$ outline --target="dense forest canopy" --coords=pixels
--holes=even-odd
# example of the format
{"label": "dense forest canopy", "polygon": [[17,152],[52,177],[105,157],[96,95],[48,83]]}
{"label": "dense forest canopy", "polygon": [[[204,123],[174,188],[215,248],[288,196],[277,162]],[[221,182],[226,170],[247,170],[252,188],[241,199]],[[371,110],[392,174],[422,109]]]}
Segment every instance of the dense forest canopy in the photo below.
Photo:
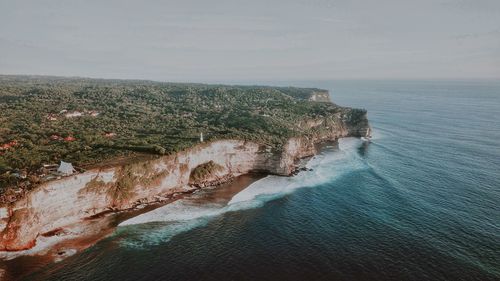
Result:
{"label": "dense forest canopy", "polygon": [[[44,164],[53,164],[63,160],[81,167],[88,167],[113,158],[130,157],[142,154],[160,155],[173,153],[189,147],[199,142],[200,133],[204,134],[205,140],[226,139],[236,139],[251,140],[279,149],[287,138],[301,134],[307,134],[309,129],[299,125],[303,120],[338,114],[363,114],[362,109],[357,113],[330,103],[309,101],[311,94],[323,90],[286,87],[240,86],[167,83],[144,81],[18,76],[0,76],[0,175],[21,170],[29,173],[38,169]],[[0,179],[0,187],[8,185],[7,176]]]}

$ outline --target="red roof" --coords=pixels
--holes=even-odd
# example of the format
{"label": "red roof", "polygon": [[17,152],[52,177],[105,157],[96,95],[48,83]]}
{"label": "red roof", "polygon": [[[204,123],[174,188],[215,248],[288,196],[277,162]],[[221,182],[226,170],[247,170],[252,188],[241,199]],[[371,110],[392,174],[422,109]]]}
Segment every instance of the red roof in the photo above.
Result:
{"label": "red roof", "polygon": [[69,141],[67,142],[74,141],[77,139],[72,136],[67,136],[69,137],[64,138],[64,141]]}
{"label": "red roof", "polygon": [[18,145],[18,142],[16,141],[13,141],[6,143],[2,145],[0,145],[0,148],[5,150],[13,147]]}

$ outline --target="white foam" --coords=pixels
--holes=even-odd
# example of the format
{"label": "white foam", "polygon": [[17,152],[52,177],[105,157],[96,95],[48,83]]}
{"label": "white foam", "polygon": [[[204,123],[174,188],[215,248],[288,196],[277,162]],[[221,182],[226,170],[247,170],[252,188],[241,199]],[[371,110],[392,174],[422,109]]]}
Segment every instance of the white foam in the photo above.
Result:
{"label": "white foam", "polygon": [[223,206],[216,204],[192,205],[186,200],[179,200],[149,212],[145,213],[120,223],[119,226],[123,226],[137,224],[160,221],[166,222],[177,221],[187,221],[202,217],[218,215]]}
{"label": "white foam", "polygon": [[[140,247],[146,244],[154,244],[167,241],[177,234],[205,225],[212,218],[228,212],[260,207],[269,201],[289,194],[300,188],[317,186],[329,182],[347,172],[366,167],[366,165],[358,155],[356,151],[362,142],[358,139],[349,138],[339,140],[339,150],[328,149],[311,159],[305,167],[314,171],[304,171],[293,177],[268,176],[252,184],[237,194],[228,203],[206,204],[195,204],[188,198],[182,199],[125,221],[120,224],[121,230],[129,232],[122,244],[127,246]],[[161,224],[152,227],[140,225],[157,222]]]}
{"label": "white foam", "polygon": [[360,166],[359,160],[356,156],[355,149],[360,145],[361,141],[354,139],[342,139],[339,143],[339,150],[335,151],[328,150],[314,157],[306,166],[309,169],[313,169],[313,171],[302,172],[293,177],[289,177],[269,176],[252,184],[232,198],[228,205],[234,205],[245,201],[258,200],[262,200],[267,201],[276,197],[271,195],[279,195],[283,196],[292,192],[299,188],[319,185],[330,181],[346,172],[350,171]]}
{"label": "white foam", "polygon": [[6,251],[0,251],[0,259],[10,260],[21,256],[28,255],[38,255],[47,253],[57,244],[61,242],[66,240],[78,238],[84,232],[77,227],[73,227],[70,232],[60,235],[56,235],[48,237],[40,236],[36,239],[36,244],[34,247],[27,250],[15,251],[8,252]]}

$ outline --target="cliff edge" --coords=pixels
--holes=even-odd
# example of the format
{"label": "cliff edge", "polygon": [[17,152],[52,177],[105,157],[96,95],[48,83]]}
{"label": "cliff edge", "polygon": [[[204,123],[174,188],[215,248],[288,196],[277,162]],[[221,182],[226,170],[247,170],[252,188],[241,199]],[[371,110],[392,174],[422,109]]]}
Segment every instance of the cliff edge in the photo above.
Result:
{"label": "cliff edge", "polygon": [[[292,100],[284,99],[297,114],[305,116],[288,125],[294,132],[281,146],[270,145],[268,139],[251,138],[246,140],[239,138],[214,138],[167,155],[158,155],[152,159],[89,169],[84,172],[56,180],[47,181],[30,190],[20,199],[0,206],[0,251],[18,251],[32,248],[36,245],[38,237],[62,231],[67,227],[102,213],[112,211],[126,210],[139,205],[162,201],[176,194],[190,192],[199,188],[220,184],[240,175],[250,173],[262,173],[289,176],[296,170],[297,160],[317,153],[316,144],[323,142],[336,140],[343,137],[365,137],[370,135],[370,128],[365,110],[325,105],[319,108],[307,103],[311,101],[329,102],[330,98],[327,91],[314,92],[308,91],[305,103],[307,110],[314,109],[322,111],[318,113],[302,113],[304,109]],[[286,117],[287,111],[277,111],[268,105],[269,112],[275,116],[257,115],[256,120],[276,120],[278,113]],[[276,100],[282,96],[281,92],[273,92],[271,96]],[[267,104],[270,100],[261,102]]]}

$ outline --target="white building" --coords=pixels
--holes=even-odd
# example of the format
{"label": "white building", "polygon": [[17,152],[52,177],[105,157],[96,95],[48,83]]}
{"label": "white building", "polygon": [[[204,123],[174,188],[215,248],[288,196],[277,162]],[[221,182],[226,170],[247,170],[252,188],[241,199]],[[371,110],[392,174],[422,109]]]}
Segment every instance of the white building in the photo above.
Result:
{"label": "white building", "polygon": [[63,175],[67,176],[72,174],[76,171],[71,163],[66,163],[68,162],[61,161],[60,164],[59,169],[58,167],[57,172]]}
{"label": "white building", "polygon": [[83,113],[78,111],[74,111],[72,112],[67,112],[65,115],[66,118],[70,118],[79,117],[83,116]]}

